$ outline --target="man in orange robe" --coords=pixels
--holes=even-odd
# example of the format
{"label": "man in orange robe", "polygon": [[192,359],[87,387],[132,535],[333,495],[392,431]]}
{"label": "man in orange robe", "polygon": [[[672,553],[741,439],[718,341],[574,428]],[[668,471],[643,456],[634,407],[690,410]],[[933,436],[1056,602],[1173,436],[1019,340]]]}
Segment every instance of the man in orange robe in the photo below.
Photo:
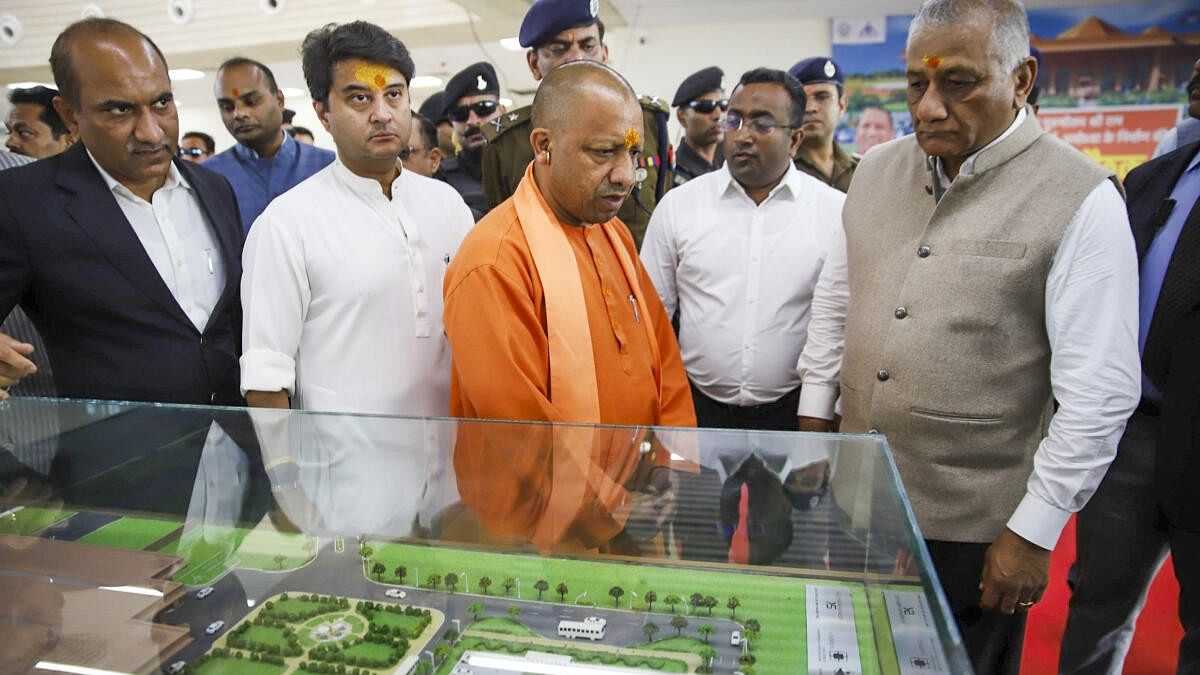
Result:
{"label": "man in orange robe", "polygon": [[[633,241],[616,213],[636,182],[637,153],[641,151],[641,115],[636,95],[621,76],[603,64],[581,61],[561,65],[543,80],[534,101],[531,140],[536,156],[513,197],[496,207],[467,235],[445,277],[445,327],[452,347],[451,414],[457,417],[592,424],[695,426],[688,383],[670,322],[639,259]],[[644,432],[606,429],[463,424],[454,456],[462,498],[490,534],[530,541],[540,549],[626,547],[631,528],[650,533],[669,516],[671,495],[666,451]],[[653,524],[643,529],[645,514]]]}

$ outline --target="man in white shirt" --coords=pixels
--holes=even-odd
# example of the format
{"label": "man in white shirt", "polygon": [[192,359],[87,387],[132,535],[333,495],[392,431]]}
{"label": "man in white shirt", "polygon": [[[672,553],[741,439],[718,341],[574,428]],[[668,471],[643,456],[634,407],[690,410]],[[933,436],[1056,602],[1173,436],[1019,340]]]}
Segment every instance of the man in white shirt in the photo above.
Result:
{"label": "man in white shirt", "polygon": [[338,160],[272,202],[255,222],[244,251],[242,388],[251,406],[285,408],[290,405],[301,409],[424,416],[447,415],[449,399],[449,346],[443,332],[441,287],[444,269],[473,221],[465,204],[449,185],[402,170],[398,155],[409,139],[411,119],[409,88],[414,66],[405,45],[378,26],[360,21],[321,28],[309,34],[302,45],[303,68],[319,119],[334,139]]}
{"label": "man in white shirt", "polygon": [[734,90],[724,125],[724,166],[672,190],[659,205],[651,220],[641,256],[669,315],[679,310],[679,339],[700,427],[794,430],[798,427],[807,430],[830,430],[839,375],[848,294],[841,212],[844,194],[797,170],[791,161],[801,141],[805,101],[804,87],[786,72],[762,68],[747,72]]}
{"label": "man in white shirt", "polygon": [[1047,583],[1050,552],[1071,514],[1087,503],[1113,459],[1125,422],[1139,401],[1138,264],[1123,201],[1110,172],[1042,130],[1026,104],[1038,70],[1029,52],[1029,19],[1018,0],[926,0],[909,26],[906,92],[916,134],[872,149],[860,162],[843,211],[851,289],[842,377],[843,431],[881,433],[887,437],[908,496],[976,673],[1017,673],[1026,611],[1040,599]]}

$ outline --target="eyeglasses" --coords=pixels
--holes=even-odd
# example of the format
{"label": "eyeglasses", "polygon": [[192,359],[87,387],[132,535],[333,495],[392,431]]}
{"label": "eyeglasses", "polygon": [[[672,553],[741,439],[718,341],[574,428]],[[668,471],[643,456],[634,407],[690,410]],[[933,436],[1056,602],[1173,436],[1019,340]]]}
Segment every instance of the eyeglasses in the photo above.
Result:
{"label": "eyeglasses", "polygon": [[701,114],[710,114],[719,106],[722,111],[726,111],[729,106],[729,99],[699,99],[691,101],[686,104],[689,108]]}
{"label": "eyeglasses", "polygon": [[400,150],[399,157],[402,161],[406,161],[415,155],[427,152],[425,148],[410,146],[406,146]]}
{"label": "eyeglasses", "polygon": [[478,117],[484,118],[492,114],[497,110],[499,105],[497,101],[491,100],[481,100],[469,105],[463,106],[456,106],[447,110],[447,117],[454,122],[465,122],[469,119],[472,109]]}
{"label": "eyeglasses", "polygon": [[179,147],[177,153],[180,158],[189,157],[203,157],[207,152],[202,148],[191,148]]}
{"label": "eyeglasses", "polygon": [[768,116],[761,116],[745,119],[739,112],[729,112],[720,124],[721,128],[728,132],[740,130],[744,125],[751,131],[757,135],[764,136],[771,134],[776,128],[789,129],[794,129],[799,127],[780,123]]}

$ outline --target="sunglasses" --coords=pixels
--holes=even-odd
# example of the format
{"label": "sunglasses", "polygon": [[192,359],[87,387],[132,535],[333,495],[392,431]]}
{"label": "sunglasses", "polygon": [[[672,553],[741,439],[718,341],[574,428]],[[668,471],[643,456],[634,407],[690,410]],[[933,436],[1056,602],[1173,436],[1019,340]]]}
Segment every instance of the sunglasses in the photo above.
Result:
{"label": "sunglasses", "polygon": [[177,153],[180,158],[189,157],[203,157],[207,152],[202,148],[189,148],[179,147]]}
{"label": "sunglasses", "polygon": [[406,146],[399,151],[399,158],[403,161],[407,161],[412,157],[426,152],[425,148],[421,148],[412,146]]}
{"label": "sunglasses", "polygon": [[453,122],[465,122],[469,119],[472,109],[479,118],[484,118],[492,114],[498,109],[499,102],[491,100],[481,100],[467,106],[456,106],[448,109],[446,115]]}
{"label": "sunglasses", "polygon": [[729,106],[729,99],[699,99],[688,102],[686,106],[700,114],[710,114],[719,106],[722,111],[726,111]]}

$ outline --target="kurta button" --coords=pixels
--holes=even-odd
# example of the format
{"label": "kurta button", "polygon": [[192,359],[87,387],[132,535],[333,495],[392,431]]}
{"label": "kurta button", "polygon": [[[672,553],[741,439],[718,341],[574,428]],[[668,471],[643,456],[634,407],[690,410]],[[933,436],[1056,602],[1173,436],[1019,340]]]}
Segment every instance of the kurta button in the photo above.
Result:
{"label": "kurta button", "polygon": [[905,319],[908,315],[907,309],[902,306],[895,310],[894,314],[897,319]]}
{"label": "kurta button", "polygon": [[931,252],[930,246],[925,245],[918,247],[917,255],[921,258],[925,258],[929,256]]}
{"label": "kurta button", "polygon": [[887,381],[890,377],[890,373],[885,369],[880,369],[877,373],[877,379],[880,381]]}

